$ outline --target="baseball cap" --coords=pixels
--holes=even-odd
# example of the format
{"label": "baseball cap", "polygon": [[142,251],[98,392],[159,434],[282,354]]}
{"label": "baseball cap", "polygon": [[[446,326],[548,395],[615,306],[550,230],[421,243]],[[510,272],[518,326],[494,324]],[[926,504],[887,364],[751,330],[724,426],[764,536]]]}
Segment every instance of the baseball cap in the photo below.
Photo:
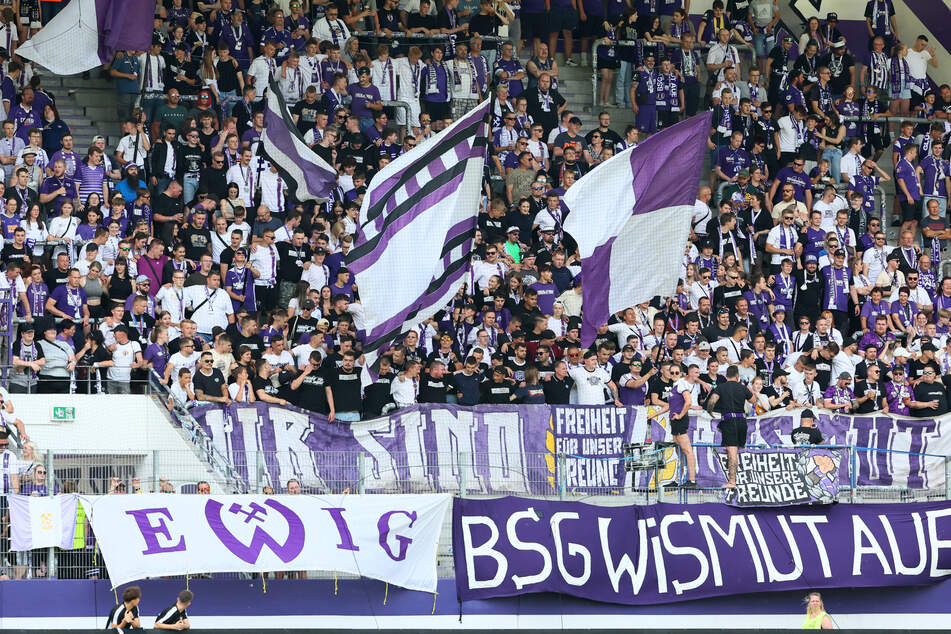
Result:
{"label": "baseball cap", "polygon": [[330,326],[330,322],[326,318],[322,318],[318,320],[317,325],[318,327],[323,326],[328,327]]}
{"label": "baseball cap", "polygon": [[31,149],[27,149],[22,152],[22,156],[26,156],[31,155],[36,156],[37,152]]}
{"label": "baseball cap", "polygon": [[774,313],[777,312],[785,312],[786,310],[785,306],[781,304],[776,304],[774,307]]}
{"label": "baseball cap", "polygon": [[847,372],[842,372],[838,375],[838,379],[843,380],[851,380],[851,375]]}
{"label": "baseball cap", "polygon": [[136,283],[139,284],[144,283],[148,283],[150,282],[150,278],[145,275],[139,274],[136,278]]}
{"label": "baseball cap", "polygon": [[370,74],[371,70],[367,67],[365,66],[363,67],[362,67],[357,70],[357,74]]}
{"label": "baseball cap", "polygon": [[831,47],[836,49],[845,47],[845,43],[844,40],[838,40],[838,41],[831,43]]}
{"label": "baseball cap", "polygon": [[18,326],[19,332],[34,332],[35,328],[34,322],[24,322]]}
{"label": "baseball cap", "polygon": [[315,304],[312,300],[308,299],[306,299],[301,302],[301,309],[304,310],[312,310],[315,308]]}
{"label": "baseball cap", "polygon": [[520,231],[519,227],[515,226],[509,226],[506,231],[506,233],[511,233],[515,232],[516,233],[520,233]]}
{"label": "baseball cap", "polygon": [[575,116],[574,116],[569,119],[569,124],[579,125],[579,126],[583,125],[582,121],[579,117]]}
{"label": "baseball cap", "polygon": [[907,357],[911,356],[910,352],[906,348],[900,347],[894,351],[893,356],[898,357],[898,356]]}
{"label": "baseball cap", "polygon": [[837,249],[834,253],[835,258],[836,257],[845,257],[846,255],[846,251],[842,249]]}
{"label": "baseball cap", "polygon": [[827,16],[826,20],[829,21],[838,21],[838,17],[836,12],[831,12],[827,14]]}
{"label": "baseball cap", "polygon": [[318,247],[314,249],[314,254],[317,255],[327,255],[328,251],[322,247]]}
{"label": "baseball cap", "polygon": [[801,413],[800,418],[803,419],[801,418],[815,419],[815,415],[811,409],[804,409]]}
{"label": "baseball cap", "polygon": [[817,259],[815,255],[810,254],[805,257],[805,263],[817,263]]}
{"label": "baseball cap", "polygon": [[627,344],[623,346],[622,351],[635,351],[635,349],[632,345],[628,344]]}
{"label": "baseball cap", "polygon": [[749,170],[744,168],[745,169],[741,169],[738,173],[737,176],[742,177],[747,177],[751,176]]}
{"label": "baseball cap", "polygon": [[92,143],[95,143],[101,141],[105,142],[106,138],[102,135],[95,135],[92,139]]}
{"label": "baseball cap", "polygon": [[711,348],[710,344],[706,341],[702,341],[697,345],[697,349],[700,350],[710,350]]}

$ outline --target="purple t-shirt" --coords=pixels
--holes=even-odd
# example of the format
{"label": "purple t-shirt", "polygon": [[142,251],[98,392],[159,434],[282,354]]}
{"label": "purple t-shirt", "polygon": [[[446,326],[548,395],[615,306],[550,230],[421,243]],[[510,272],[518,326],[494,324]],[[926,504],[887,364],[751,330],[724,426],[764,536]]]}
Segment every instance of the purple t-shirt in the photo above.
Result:
{"label": "purple t-shirt", "polygon": [[[805,202],[805,193],[807,189],[811,189],[812,184],[808,175],[804,172],[797,172],[791,167],[785,167],[778,171],[776,178],[782,184],[790,183],[794,188],[794,198],[798,201]],[[781,191],[781,186],[777,191]]]}
{"label": "purple t-shirt", "polygon": [[867,323],[870,330],[873,328],[878,315],[889,315],[891,311],[891,307],[889,303],[885,301],[882,301],[877,304],[870,300],[863,305],[860,315],[866,317]]}
{"label": "purple t-shirt", "polygon": [[546,284],[541,282],[536,282],[529,287],[537,291],[538,295],[538,306],[542,313],[546,315],[553,315],[553,306],[558,294],[557,288],[554,283],[550,283]]}
{"label": "purple t-shirt", "polygon": [[717,164],[727,177],[734,177],[741,169],[748,169],[750,166],[750,161],[749,154],[742,148],[734,150],[731,146],[724,146],[719,149],[717,160]]}
{"label": "purple t-shirt", "polygon": [[903,306],[899,300],[895,300],[891,305],[890,313],[896,315],[903,327],[908,327],[914,323],[915,316],[919,311],[916,303],[909,301]]}
{"label": "purple t-shirt", "polygon": [[168,362],[169,356],[167,348],[155,343],[148,346],[143,354],[143,359],[148,362],[151,362],[155,372],[163,376]]}
{"label": "purple t-shirt", "polygon": [[896,190],[899,190],[899,194],[903,202],[917,202],[921,197],[919,190],[919,181],[914,166],[903,157],[898,163],[896,167],[896,178],[904,182],[912,199],[908,200],[904,193],[896,185]]}
{"label": "purple t-shirt", "polygon": [[361,118],[368,118],[373,116],[372,112],[366,107],[366,102],[377,102],[381,101],[380,93],[377,87],[372,85],[364,87],[358,83],[348,85],[348,92],[352,98],[351,107],[352,114]]}
{"label": "purple t-shirt", "polygon": [[58,160],[63,160],[65,165],[65,175],[72,178],[75,174],[77,167],[83,158],[75,152],[63,150],[62,149],[55,152],[50,158],[50,164],[53,165]]}
{"label": "purple t-shirt", "polygon": [[83,317],[83,306],[86,305],[87,300],[85,292],[83,288],[70,289],[68,285],[58,286],[50,295],[50,298],[54,300],[56,308],[72,318],[77,319]]}
{"label": "purple t-shirt", "polygon": [[35,128],[41,128],[41,114],[32,108],[26,109],[21,104],[10,108],[8,119],[14,122],[16,126],[15,136],[19,138],[28,144],[29,140],[29,131]]}
{"label": "purple t-shirt", "polygon": [[231,298],[233,309],[237,312],[240,307],[244,306],[251,310],[256,310],[256,301],[255,294],[254,279],[249,269],[246,267],[240,270],[235,267],[232,267],[227,271],[224,283],[224,287],[230,287],[232,291],[236,294],[245,296],[244,302],[240,302]]}
{"label": "purple t-shirt", "polygon": [[66,193],[58,196],[54,199],[57,211],[60,209],[63,201],[75,199],[79,197],[79,190],[75,181],[67,175],[61,178],[53,176],[45,179],[40,186],[39,190],[39,194],[49,194],[57,190],[61,187],[65,188]]}

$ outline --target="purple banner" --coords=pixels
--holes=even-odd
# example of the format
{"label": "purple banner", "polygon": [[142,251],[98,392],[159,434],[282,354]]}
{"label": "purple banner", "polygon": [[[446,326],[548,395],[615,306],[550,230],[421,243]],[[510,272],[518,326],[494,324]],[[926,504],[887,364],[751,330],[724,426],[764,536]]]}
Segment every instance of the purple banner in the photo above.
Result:
{"label": "purple banner", "polygon": [[[934,418],[908,418],[889,415],[836,415],[824,410],[815,410],[817,426],[827,445],[848,445],[857,447],[851,457],[846,449],[838,468],[840,486],[848,488],[854,474],[854,482],[859,486],[889,486],[919,489],[943,490],[945,486],[945,456],[951,453],[951,415]],[[795,409],[748,418],[748,445],[792,446],[791,432],[799,426],[800,410]],[[696,447],[698,485],[708,487],[720,487],[726,481],[713,451],[707,447]],[[703,412],[691,416],[688,433],[693,443],[720,445],[721,439],[717,426],[718,420]],[[666,414],[652,420],[652,440],[672,440]],[[668,484],[681,477],[677,464],[679,453],[671,450],[667,453],[668,467],[662,475],[662,482]],[[641,474],[641,483],[648,476]]]}
{"label": "purple banner", "polygon": [[483,406],[423,405],[401,410],[385,417],[354,423],[328,422],[324,416],[302,410],[258,403],[226,406],[204,406],[191,410],[218,453],[227,459],[252,491],[268,483],[280,490],[292,477],[314,491],[356,491],[360,483],[362,453],[363,486],[366,491],[412,492],[466,491],[473,493],[554,493],[561,481],[569,491],[615,494],[630,486],[630,475],[624,472],[621,446],[634,436],[646,434],[646,417],[642,408],[559,406]]}
{"label": "purple banner", "polygon": [[904,586],[937,583],[951,574],[951,502],[912,504],[848,505],[778,509],[740,510],[717,504],[601,507],[580,503],[509,497],[497,499],[454,499],[453,542],[457,590],[462,601],[540,592],[556,592],[603,602],[630,604],[655,604],[742,593],[851,587]]}
{"label": "purple banner", "polygon": [[[748,449],[739,451],[736,478],[736,487],[722,490],[724,503],[740,507],[784,506],[814,503],[828,504],[836,500],[839,490],[838,472],[844,450],[816,446],[798,449]],[[728,457],[725,450],[717,448],[714,453],[724,474],[728,473]]]}

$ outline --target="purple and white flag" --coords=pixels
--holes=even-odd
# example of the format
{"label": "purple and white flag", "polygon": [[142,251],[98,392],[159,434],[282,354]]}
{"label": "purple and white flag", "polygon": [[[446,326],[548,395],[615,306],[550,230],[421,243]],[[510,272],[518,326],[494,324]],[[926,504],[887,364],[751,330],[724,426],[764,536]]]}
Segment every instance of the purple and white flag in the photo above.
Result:
{"label": "purple and white flag", "polygon": [[261,135],[260,153],[277,169],[279,175],[287,185],[289,191],[298,201],[315,200],[321,201],[328,199],[332,190],[336,186],[337,171],[310,148],[304,140],[292,118],[277,82],[272,80],[266,95],[266,107],[264,111],[264,128]]}
{"label": "purple and white flag", "polygon": [[354,247],[347,255],[347,267],[356,277],[365,314],[367,345],[363,348],[370,366],[379,348],[433,315],[447,304],[466,278],[482,193],[483,166],[486,158],[489,104],[487,99],[431,140],[400,156],[375,175],[364,198],[360,214],[360,230]]}
{"label": "purple and white flag", "polygon": [[59,75],[70,75],[80,73],[111,62],[115,52],[119,50],[149,51],[152,38],[154,0],[72,0],[44,27],[34,36],[16,49],[17,55],[29,59]]}
{"label": "purple and white flag", "polygon": [[710,126],[710,114],[705,112],[649,137],[635,148],[621,152],[584,176],[567,191],[563,198],[570,211],[563,228],[577,241],[582,260],[583,302],[582,340],[590,344],[598,327],[606,322],[611,314],[661,295],[673,295],[680,272],[680,262],[685,249]]}
{"label": "purple and white flag", "polygon": [[58,547],[64,549],[73,548],[77,509],[77,496],[73,494],[65,494],[52,497],[9,495],[11,530],[11,548],[15,551],[26,551],[37,548]]}

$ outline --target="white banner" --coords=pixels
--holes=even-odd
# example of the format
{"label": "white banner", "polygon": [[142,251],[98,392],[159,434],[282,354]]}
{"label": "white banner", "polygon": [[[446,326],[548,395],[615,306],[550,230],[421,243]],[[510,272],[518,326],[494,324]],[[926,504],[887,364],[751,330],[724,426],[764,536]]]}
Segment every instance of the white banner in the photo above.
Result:
{"label": "white banner", "polygon": [[253,572],[315,570],[340,571],[377,579],[409,589],[432,592],[436,589],[436,559],[440,533],[451,498],[448,494],[414,495],[273,495],[190,495],[149,494],[138,495],[79,496],[91,522],[114,586],[148,577],[219,572]]}

